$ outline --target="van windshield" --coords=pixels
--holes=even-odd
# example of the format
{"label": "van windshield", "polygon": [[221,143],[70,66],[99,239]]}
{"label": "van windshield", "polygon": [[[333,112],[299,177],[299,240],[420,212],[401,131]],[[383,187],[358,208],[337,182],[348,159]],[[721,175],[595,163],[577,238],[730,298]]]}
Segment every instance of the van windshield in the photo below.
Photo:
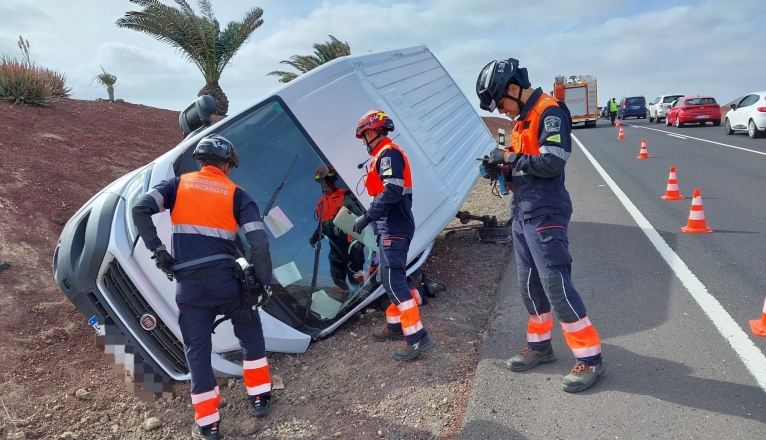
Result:
{"label": "van windshield", "polygon": [[[274,274],[273,293],[280,310],[271,310],[274,306],[268,303],[267,312],[295,328],[307,316],[305,323],[314,328],[326,328],[360,302],[379,286],[372,275],[377,267],[375,250],[353,237],[336,216],[342,209],[356,215],[363,213],[361,205],[347,183],[336,173],[337,179],[326,194],[315,175],[320,168],[332,166],[299,126],[282,102],[274,99],[220,128],[219,133],[233,143],[239,156],[240,164],[230,175],[231,180],[246,191],[255,201],[262,215],[279,185],[295,160],[294,166],[274,204],[264,221],[269,238]],[[247,247],[246,241],[240,230],[240,236],[243,246]]]}
{"label": "van windshield", "polygon": [[645,99],[642,97],[634,97],[632,98],[627,98],[626,100],[626,104],[629,105],[641,105],[645,104]]}

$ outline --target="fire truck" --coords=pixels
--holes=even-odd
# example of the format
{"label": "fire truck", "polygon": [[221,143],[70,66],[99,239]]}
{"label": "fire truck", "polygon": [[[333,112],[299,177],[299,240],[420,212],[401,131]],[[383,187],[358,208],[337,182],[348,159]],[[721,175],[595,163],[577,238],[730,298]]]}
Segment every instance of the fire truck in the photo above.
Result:
{"label": "fire truck", "polygon": [[584,75],[574,76],[569,77],[559,76],[555,78],[552,96],[565,102],[571,114],[573,124],[584,123],[585,127],[595,127],[598,119],[598,109],[597,82],[596,78],[591,75]]}

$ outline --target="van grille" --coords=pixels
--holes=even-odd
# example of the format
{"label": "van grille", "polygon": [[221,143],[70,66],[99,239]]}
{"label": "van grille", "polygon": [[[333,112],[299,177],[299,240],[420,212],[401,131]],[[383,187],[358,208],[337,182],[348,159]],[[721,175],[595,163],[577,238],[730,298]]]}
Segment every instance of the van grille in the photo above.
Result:
{"label": "van grille", "polygon": [[[132,327],[134,331],[143,341],[145,345],[153,349],[153,353],[163,359],[165,363],[179,373],[187,375],[189,371],[184,352],[183,345],[175,336],[153,310],[145,299],[136,288],[125,272],[116,261],[112,261],[104,277],[104,282],[106,287],[112,295],[116,308],[120,309],[121,314],[131,321],[126,324]],[[151,331],[144,330],[140,325],[140,317],[147,313],[153,315],[157,320],[156,328]]]}

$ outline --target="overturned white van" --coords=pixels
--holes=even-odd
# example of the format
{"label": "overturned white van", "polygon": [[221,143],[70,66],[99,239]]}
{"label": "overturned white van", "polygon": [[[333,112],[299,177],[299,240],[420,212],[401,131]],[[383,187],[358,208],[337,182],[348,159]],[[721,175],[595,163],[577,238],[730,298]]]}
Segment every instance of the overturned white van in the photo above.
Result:
{"label": "overturned white van", "polygon": [[[184,141],[149,164],[122,177],[98,193],[67,222],[54,254],[53,272],[59,286],[98,334],[99,345],[131,376],[137,391],[149,397],[168,390],[168,380],[188,380],[189,374],[178,324],[173,285],[154,265],[133,224],[129,210],[136,198],[161,181],[199,168],[191,155],[198,140],[215,132],[229,139],[238,151],[241,166],[229,177],[253,197],[263,211],[274,199],[265,221],[270,237],[275,280],[274,297],[261,312],[267,351],[298,353],[305,351],[311,340],[328,335],[351,316],[384,293],[374,274],[375,243],[367,237],[355,237],[362,247],[365,279],[351,291],[343,291],[331,280],[328,255],[333,247],[326,241],[319,252],[308,243],[319,222],[314,212],[322,192],[313,175],[320,166],[335,167],[340,177],[337,185],[352,190],[357,213],[370,205],[362,184],[368,152],[354,135],[358,119],[370,109],[380,108],[393,118],[396,128],[390,136],[407,152],[413,172],[413,209],[417,228],[409,251],[409,272],[418,268],[429,255],[434,239],[458,211],[479,175],[475,160],[497,145],[480,117],[435,56],[424,45],[409,48],[340,58],[296,79],[254,105],[207,127],[199,104],[190,106],[180,117],[182,128],[191,132]],[[224,322],[213,335],[213,365],[219,375],[241,376],[241,353],[229,322]],[[154,217],[162,242],[170,244],[170,214],[165,212]],[[245,239],[241,240],[242,253],[247,254]],[[339,217],[337,227],[348,233]]]}

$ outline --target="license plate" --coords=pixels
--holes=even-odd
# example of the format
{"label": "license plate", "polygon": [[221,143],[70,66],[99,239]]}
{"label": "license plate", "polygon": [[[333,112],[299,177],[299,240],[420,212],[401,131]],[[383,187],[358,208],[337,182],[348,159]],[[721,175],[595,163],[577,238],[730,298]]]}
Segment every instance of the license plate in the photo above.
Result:
{"label": "license plate", "polygon": [[95,331],[98,336],[104,336],[105,334],[105,330],[103,325],[98,324],[98,317],[99,316],[95,315],[88,320],[88,325],[92,327]]}
{"label": "license plate", "polygon": [[696,118],[698,119],[702,119],[709,118],[709,115],[697,115]]}

